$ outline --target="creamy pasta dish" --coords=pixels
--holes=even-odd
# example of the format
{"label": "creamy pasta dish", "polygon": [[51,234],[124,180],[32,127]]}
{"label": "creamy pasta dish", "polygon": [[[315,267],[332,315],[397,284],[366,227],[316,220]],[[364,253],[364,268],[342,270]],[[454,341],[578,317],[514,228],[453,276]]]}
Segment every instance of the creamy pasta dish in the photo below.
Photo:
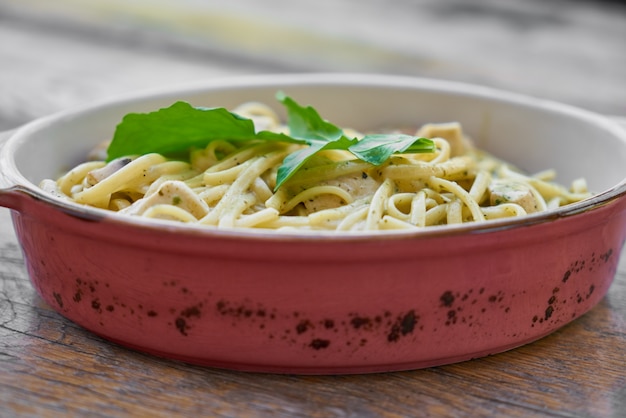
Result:
{"label": "creamy pasta dish", "polygon": [[[431,123],[411,129],[389,130],[380,135],[368,135],[348,129],[334,130],[334,125],[322,123],[313,110],[313,120],[305,119],[307,109],[291,102],[296,122],[286,125],[268,105],[249,102],[229,112],[235,123],[252,123],[254,132],[248,135],[213,133],[211,139],[180,150],[163,152],[151,151],[112,156],[113,140],[94,151],[89,160],[71,169],[56,180],[46,179],[40,184],[43,189],[70,201],[127,215],[220,228],[252,228],[307,231],[365,231],[424,228],[428,226],[488,221],[492,219],[522,216],[551,209],[590,197],[585,181],[581,178],[566,187],[555,183],[554,169],[529,175],[475,147],[458,123]],[[374,161],[356,151],[366,143],[372,143],[368,149]],[[416,152],[410,150],[419,138],[423,147]],[[400,139],[404,145],[390,148],[390,141]],[[209,110],[196,108],[196,113]]]}

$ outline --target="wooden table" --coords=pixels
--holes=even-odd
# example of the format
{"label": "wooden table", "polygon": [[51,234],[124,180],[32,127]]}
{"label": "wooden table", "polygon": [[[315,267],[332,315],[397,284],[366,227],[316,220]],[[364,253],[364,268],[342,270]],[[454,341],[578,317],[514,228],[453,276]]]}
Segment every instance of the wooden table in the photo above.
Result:
{"label": "wooden table", "polygon": [[[228,75],[279,72],[326,71],[388,72],[469,81],[562,101],[599,112],[626,115],[626,8],[618,2],[501,2],[493,0],[440,2],[434,0],[387,2],[380,0],[365,2],[322,0],[317,2],[233,0],[220,7],[193,1],[91,1],[0,0],[0,131],[11,129],[45,114],[134,90]],[[346,376],[304,376],[253,374],[196,367],[130,351],[96,337],[58,315],[39,298],[29,282],[7,209],[0,209],[0,416],[161,416],[402,417],[407,416],[626,417],[626,256],[607,295],[591,312],[540,341],[506,353],[459,364],[407,372]]]}

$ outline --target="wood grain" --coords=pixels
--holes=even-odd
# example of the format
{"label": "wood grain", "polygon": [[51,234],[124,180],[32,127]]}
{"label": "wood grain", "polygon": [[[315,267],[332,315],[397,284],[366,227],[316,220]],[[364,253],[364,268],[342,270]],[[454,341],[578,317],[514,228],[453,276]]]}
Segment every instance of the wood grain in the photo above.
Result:
{"label": "wood grain", "polygon": [[[626,115],[626,48],[626,8],[618,2],[552,1],[505,2],[488,0],[438,2],[433,0],[399,1],[391,9],[384,0],[357,2],[322,0],[314,3],[295,0],[291,8],[281,1],[232,0],[219,9],[196,2],[137,1],[135,8],[120,9],[122,1],[28,0],[0,0],[0,130],[10,129],[46,114],[135,90],[229,75],[291,71],[362,71],[396,73],[470,81],[558,100],[601,112]],[[82,416],[343,417],[469,416],[474,417],[624,417],[626,413],[626,256],[623,252],[617,276],[606,297],[589,313],[542,340],[502,354],[458,364],[415,371],[354,376],[299,376],[243,373],[198,367],[141,354],[105,341],[61,317],[39,298],[29,281],[7,209],[0,209],[0,417]]]}

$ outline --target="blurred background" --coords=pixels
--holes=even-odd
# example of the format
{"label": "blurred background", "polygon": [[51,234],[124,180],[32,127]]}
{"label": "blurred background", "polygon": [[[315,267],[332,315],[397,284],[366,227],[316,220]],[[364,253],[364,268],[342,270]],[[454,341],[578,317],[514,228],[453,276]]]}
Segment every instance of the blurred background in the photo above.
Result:
{"label": "blurred background", "polygon": [[626,2],[577,0],[277,0],[0,0],[0,131],[13,128],[42,115],[132,91],[235,75],[289,72],[361,72],[399,74],[471,82],[555,100],[607,114],[626,115]]}

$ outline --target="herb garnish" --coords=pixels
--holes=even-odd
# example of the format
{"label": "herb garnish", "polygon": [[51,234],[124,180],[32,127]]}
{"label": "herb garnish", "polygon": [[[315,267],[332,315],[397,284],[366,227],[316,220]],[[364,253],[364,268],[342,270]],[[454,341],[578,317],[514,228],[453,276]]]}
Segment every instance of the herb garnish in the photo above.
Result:
{"label": "herb garnish", "polygon": [[117,127],[107,151],[108,160],[130,155],[141,155],[153,152],[168,155],[186,151],[192,148],[202,148],[212,141],[219,139],[234,141],[262,140],[305,144],[309,145],[290,154],[284,160],[277,173],[276,190],[305,164],[312,157],[322,150],[348,150],[358,158],[374,165],[381,165],[394,153],[425,153],[434,152],[435,148],[434,143],[429,139],[400,134],[380,134],[366,135],[361,139],[347,137],[341,129],[322,118],[312,106],[303,107],[280,91],[275,97],[286,107],[289,135],[267,131],[256,132],[252,120],[242,117],[223,108],[211,108],[193,107],[188,103],[179,101],[169,107],[148,113],[128,113]]}

